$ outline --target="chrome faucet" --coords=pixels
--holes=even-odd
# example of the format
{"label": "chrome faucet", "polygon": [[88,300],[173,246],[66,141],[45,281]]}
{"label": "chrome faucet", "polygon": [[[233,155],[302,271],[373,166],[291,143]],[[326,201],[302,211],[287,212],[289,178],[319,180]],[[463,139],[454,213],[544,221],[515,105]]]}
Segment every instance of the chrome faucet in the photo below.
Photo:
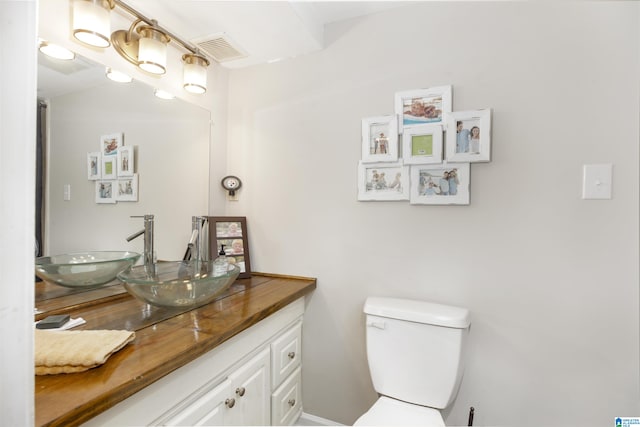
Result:
{"label": "chrome faucet", "polygon": [[144,251],[143,258],[145,269],[149,275],[155,275],[154,248],[154,215],[150,214],[147,214],[143,216],[131,216],[131,218],[144,218],[144,228],[126,238],[128,242],[144,234]]}
{"label": "chrome faucet", "polygon": [[201,247],[203,240],[203,225],[206,220],[206,218],[202,216],[192,216],[192,234],[188,246],[190,250],[191,260],[196,261],[203,261],[201,251]]}

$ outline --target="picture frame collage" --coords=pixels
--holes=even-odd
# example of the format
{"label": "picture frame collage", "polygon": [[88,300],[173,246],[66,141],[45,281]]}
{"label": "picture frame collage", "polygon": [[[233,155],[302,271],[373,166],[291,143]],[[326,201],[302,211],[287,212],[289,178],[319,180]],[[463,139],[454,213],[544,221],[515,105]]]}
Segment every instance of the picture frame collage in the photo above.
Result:
{"label": "picture frame collage", "polygon": [[358,166],[358,201],[390,201],[409,200],[411,204],[440,205],[469,205],[470,163],[491,161],[491,109],[452,111],[452,85],[429,88],[395,92],[394,114],[362,118],[362,157]]}
{"label": "picture frame collage", "polygon": [[124,133],[115,133],[101,136],[99,151],[87,153],[87,175],[89,181],[95,181],[95,202],[99,204],[113,204],[119,202],[138,202],[138,174],[134,173],[135,167],[135,151],[134,146],[124,146]]}

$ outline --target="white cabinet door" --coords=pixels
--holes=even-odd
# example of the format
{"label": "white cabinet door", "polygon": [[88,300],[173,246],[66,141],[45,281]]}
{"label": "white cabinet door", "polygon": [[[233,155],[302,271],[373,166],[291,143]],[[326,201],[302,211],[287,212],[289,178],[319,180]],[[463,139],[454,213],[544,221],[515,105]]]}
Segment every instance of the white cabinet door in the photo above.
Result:
{"label": "white cabinet door", "polygon": [[264,425],[270,425],[270,353],[269,348],[265,348],[248,362],[229,375],[229,379],[232,384],[236,406],[233,410],[233,416],[228,425],[243,425],[247,426]]}
{"label": "white cabinet door", "polygon": [[160,422],[160,425],[171,426],[192,426],[215,425],[223,425],[227,424],[228,412],[230,411],[228,399],[231,395],[232,391],[231,381],[227,378],[225,381],[208,391],[191,403],[186,406],[178,407],[176,411]]}

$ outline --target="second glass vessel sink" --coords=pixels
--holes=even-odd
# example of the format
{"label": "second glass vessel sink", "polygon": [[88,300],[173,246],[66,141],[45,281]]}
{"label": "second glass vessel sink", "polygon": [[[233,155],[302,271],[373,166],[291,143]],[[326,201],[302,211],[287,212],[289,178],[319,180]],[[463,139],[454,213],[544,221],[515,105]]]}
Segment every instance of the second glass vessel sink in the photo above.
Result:
{"label": "second glass vessel sink", "polygon": [[141,254],[128,251],[95,251],[40,257],[35,260],[35,272],[37,276],[44,280],[69,288],[92,288],[101,286],[114,280],[118,273],[130,267],[140,258]]}

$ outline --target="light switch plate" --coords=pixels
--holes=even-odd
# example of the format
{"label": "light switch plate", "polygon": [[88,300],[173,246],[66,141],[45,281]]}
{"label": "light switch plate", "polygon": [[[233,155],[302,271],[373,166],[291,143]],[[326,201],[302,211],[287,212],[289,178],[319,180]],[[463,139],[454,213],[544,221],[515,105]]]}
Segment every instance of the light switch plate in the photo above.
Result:
{"label": "light switch plate", "polygon": [[583,180],[583,186],[582,199],[612,199],[612,164],[593,164],[591,165],[584,165]]}
{"label": "light switch plate", "polygon": [[71,200],[71,185],[69,184],[65,184],[63,190],[63,197],[64,201],[67,201]]}

